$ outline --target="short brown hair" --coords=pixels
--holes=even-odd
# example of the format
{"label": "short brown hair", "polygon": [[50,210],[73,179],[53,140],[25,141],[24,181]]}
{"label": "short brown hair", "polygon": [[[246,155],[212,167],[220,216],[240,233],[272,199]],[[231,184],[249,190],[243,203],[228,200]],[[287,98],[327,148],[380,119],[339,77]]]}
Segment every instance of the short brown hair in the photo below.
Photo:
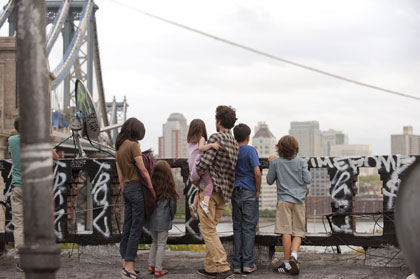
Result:
{"label": "short brown hair", "polygon": [[299,144],[295,137],[289,135],[285,135],[287,136],[284,136],[279,140],[277,145],[276,145],[278,153],[279,156],[288,159],[292,159],[298,154],[299,150]]}
{"label": "short brown hair", "polygon": [[192,120],[189,126],[189,128],[187,136],[187,142],[190,143],[197,143],[199,142],[201,137],[203,137],[207,142],[207,136],[206,127],[204,121],[200,119],[196,119]]}
{"label": "short brown hair", "polygon": [[251,133],[251,130],[249,126],[245,124],[241,123],[234,127],[233,131],[235,139],[238,143],[244,142]]}
{"label": "short brown hair", "polygon": [[219,105],[216,109],[216,121],[220,121],[220,123],[224,128],[229,129],[233,128],[235,123],[237,119],[235,110],[230,106]]}
{"label": "short brown hair", "polygon": [[176,191],[175,187],[175,183],[170,166],[166,161],[160,160],[156,163],[151,176],[151,181],[156,194],[158,200],[164,200],[173,199],[177,200],[179,197]]}

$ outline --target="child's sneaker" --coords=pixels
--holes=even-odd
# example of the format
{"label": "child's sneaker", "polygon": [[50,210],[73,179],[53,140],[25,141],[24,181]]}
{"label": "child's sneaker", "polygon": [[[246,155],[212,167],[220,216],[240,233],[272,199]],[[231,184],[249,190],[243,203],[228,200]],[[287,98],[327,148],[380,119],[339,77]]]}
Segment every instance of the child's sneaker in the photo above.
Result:
{"label": "child's sneaker", "polygon": [[291,270],[292,269],[287,269],[285,265],[285,263],[283,263],[279,266],[274,268],[273,271],[276,273],[287,274],[292,275]]}
{"label": "child's sneaker", "polygon": [[199,205],[203,211],[206,216],[207,218],[209,214],[208,205],[206,202],[202,201],[199,203]]}
{"label": "child's sneaker", "polygon": [[189,206],[189,208],[190,214],[193,220],[197,221],[199,220],[199,216],[198,215],[196,206],[193,204]]}
{"label": "child's sneaker", "polygon": [[289,261],[291,268],[291,274],[296,275],[298,275],[300,272],[299,268],[299,264],[295,257],[293,256],[292,255]]}

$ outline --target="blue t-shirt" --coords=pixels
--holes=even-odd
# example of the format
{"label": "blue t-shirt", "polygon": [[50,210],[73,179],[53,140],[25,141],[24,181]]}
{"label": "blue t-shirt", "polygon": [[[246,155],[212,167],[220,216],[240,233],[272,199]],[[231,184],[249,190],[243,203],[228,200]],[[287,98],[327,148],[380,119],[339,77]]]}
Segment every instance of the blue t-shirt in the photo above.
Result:
{"label": "blue t-shirt", "polygon": [[256,150],[253,146],[245,145],[240,145],[239,151],[239,155],[236,166],[235,171],[235,178],[234,187],[242,187],[252,191],[256,192],[256,182],[254,172],[254,168],[260,165],[258,154]]}

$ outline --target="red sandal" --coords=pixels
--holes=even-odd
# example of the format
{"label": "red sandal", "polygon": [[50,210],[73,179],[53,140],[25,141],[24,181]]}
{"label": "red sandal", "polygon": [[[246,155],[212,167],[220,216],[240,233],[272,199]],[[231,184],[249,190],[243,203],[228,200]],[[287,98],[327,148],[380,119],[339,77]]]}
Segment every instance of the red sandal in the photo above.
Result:
{"label": "red sandal", "polygon": [[155,267],[154,266],[150,266],[149,264],[148,268],[148,272],[153,274],[155,271]]}
{"label": "red sandal", "polygon": [[155,269],[154,276],[156,277],[160,277],[165,275],[169,273],[168,272],[167,270],[157,271]]}

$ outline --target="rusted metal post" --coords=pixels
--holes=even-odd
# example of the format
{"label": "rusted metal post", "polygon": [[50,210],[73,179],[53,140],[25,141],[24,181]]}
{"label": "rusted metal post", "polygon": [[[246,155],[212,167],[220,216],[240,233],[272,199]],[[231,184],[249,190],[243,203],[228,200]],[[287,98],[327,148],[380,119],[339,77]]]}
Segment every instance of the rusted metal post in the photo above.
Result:
{"label": "rusted metal post", "polygon": [[59,256],[60,250],[56,244],[53,226],[52,203],[52,155],[50,143],[49,118],[50,110],[48,96],[48,85],[49,77],[47,67],[47,58],[45,44],[46,34],[46,13],[45,0],[17,0],[15,10],[17,21],[17,85],[20,102],[21,155],[23,191],[24,231],[24,245],[21,250],[21,263],[27,279],[38,278],[46,279],[55,278],[55,273],[59,266]]}

